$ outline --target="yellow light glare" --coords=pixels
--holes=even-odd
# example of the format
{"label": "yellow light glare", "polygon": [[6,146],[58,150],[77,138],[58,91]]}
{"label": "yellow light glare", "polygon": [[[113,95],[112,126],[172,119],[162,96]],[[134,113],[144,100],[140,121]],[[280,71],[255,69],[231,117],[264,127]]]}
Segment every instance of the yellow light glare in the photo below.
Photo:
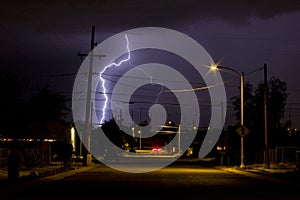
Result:
{"label": "yellow light glare", "polygon": [[75,148],[75,138],[76,140],[75,136],[76,138],[75,133],[75,129],[73,126],[71,129],[71,143],[73,147],[74,150]]}
{"label": "yellow light glare", "polygon": [[216,64],[214,64],[210,66],[210,71],[217,71],[218,69],[218,65]]}

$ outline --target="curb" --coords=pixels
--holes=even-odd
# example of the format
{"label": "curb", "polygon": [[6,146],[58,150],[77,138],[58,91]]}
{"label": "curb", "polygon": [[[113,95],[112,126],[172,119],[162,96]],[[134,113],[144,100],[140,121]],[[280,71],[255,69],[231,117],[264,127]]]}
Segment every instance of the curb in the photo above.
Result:
{"label": "curb", "polygon": [[70,176],[87,171],[94,168],[96,166],[92,165],[90,166],[81,167],[77,169],[76,168],[72,170],[68,170],[64,172],[60,172],[54,175],[42,177],[35,180],[31,181],[31,183],[33,182],[40,183],[49,181],[53,181],[62,179],[66,177]]}

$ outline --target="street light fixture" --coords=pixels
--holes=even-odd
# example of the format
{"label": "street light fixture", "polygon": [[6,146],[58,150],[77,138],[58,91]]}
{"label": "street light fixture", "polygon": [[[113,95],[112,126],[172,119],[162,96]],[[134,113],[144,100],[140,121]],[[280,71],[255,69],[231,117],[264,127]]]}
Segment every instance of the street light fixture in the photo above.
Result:
{"label": "street light fixture", "polygon": [[71,136],[70,141],[72,145],[74,151],[75,149],[75,144],[76,134],[75,129],[73,126],[70,131],[71,132]]}
{"label": "street light fixture", "polygon": [[240,127],[238,130],[239,133],[241,137],[241,161],[240,168],[245,168],[244,159],[244,137],[247,133],[248,130],[247,129],[244,125],[244,72],[241,72],[241,73],[231,68],[225,66],[211,65],[210,70],[213,71],[224,69],[231,71],[240,76],[240,116]]}

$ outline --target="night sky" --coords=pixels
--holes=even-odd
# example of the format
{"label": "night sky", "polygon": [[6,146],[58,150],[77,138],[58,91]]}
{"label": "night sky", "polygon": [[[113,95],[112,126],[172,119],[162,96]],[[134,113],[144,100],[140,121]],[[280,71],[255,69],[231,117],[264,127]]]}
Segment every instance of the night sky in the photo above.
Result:
{"label": "night sky", "polygon": [[[245,81],[255,85],[263,80],[263,71],[258,70],[266,63],[268,67],[268,77],[274,76],[287,82],[288,94],[287,112],[284,120],[289,119],[288,110],[291,111],[292,128],[300,128],[300,88],[299,84],[300,30],[299,22],[300,18],[300,5],[299,1],[288,0],[284,1],[239,1],[235,0],[223,1],[210,0],[208,1],[184,0],[147,1],[143,0],[81,1],[68,0],[56,1],[13,1],[1,2],[0,11],[0,45],[1,68],[14,73],[22,79],[26,80],[33,84],[38,84],[42,86],[49,85],[59,92],[71,97],[75,76],[83,60],[77,56],[77,52],[88,53],[90,47],[91,27],[96,26],[95,39],[98,43],[115,34],[133,28],[152,26],[173,29],[181,32],[191,37],[200,43],[208,52],[215,62],[221,61],[221,65],[230,67],[236,70],[246,72]],[[239,94],[238,88],[239,80],[232,74],[222,72],[223,80],[230,80],[229,84],[225,85],[228,97]],[[229,125],[235,122],[232,112],[228,111],[226,121]],[[228,102],[230,111],[230,102]]]}

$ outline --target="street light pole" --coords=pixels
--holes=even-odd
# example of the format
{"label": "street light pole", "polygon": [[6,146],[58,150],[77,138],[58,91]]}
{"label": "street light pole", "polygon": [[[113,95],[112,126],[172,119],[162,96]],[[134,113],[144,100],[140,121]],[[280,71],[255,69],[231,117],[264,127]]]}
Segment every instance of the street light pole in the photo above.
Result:
{"label": "street light pole", "polygon": [[241,163],[240,168],[245,168],[244,161],[244,137],[245,135],[243,131],[244,130],[243,126],[244,128],[244,73],[243,71],[240,75],[241,80],[240,85],[240,92],[241,92],[240,96],[242,97],[240,97],[241,103],[240,101],[241,106],[240,104],[241,110],[241,116],[240,118],[241,122],[240,122],[242,130],[241,137]]}
{"label": "street light pole", "polygon": [[247,134],[246,131],[247,130],[245,126],[244,125],[244,72],[239,73],[239,72],[231,68],[224,66],[212,65],[210,70],[214,71],[220,69],[226,69],[231,71],[239,75],[240,79],[240,117],[240,128],[241,146],[241,163],[240,168],[245,168],[244,159],[245,161],[244,154],[244,136]]}
{"label": "street light pole", "polygon": [[83,153],[83,166],[87,166],[88,165],[90,160],[89,157],[91,156],[90,153],[90,144],[91,128],[92,130],[91,123],[91,113],[92,108],[91,93],[92,81],[93,61],[93,51],[95,44],[94,40],[95,32],[95,26],[92,26],[91,40],[90,47],[90,51],[91,51],[89,63],[88,78],[87,92],[86,107],[85,126],[86,124],[86,137],[85,141],[87,145],[85,147]]}
{"label": "street light pole", "polygon": [[[96,57],[101,58],[106,56],[104,55],[96,55],[92,52],[96,44],[94,40],[95,36],[95,26],[92,26],[91,38],[90,45],[90,56],[88,72],[87,92],[86,102],[85,125],[86,131],[85,138],[83,138],[84,142],[85,142],[86,146],[83,146],[82,152],[83,158],[83,166],[87,166],[88,164],[88,158],[89,156],[89,161],[91,160],[90,147],[90,140],[92,128],[92,113],[93,103],[91,99],[92,95],[91,96],[92,83],[93,65],[93,61],[94,57]],[[81,57],[88,56],[88,54],[80,53],[80,51],[77,55]]]}
{"label": "street light pole", "polygon": [[139,148],[141,151],[141,130],[138,131],[138,132],[140,136],[139,144]]}
{"label": "street light pole", "polygon": [[181,143],[180,138],[181,140],[180,136],[181,138],[181,127],[179,124],[178,131],[178,152],[180,155],[181,151]]}

